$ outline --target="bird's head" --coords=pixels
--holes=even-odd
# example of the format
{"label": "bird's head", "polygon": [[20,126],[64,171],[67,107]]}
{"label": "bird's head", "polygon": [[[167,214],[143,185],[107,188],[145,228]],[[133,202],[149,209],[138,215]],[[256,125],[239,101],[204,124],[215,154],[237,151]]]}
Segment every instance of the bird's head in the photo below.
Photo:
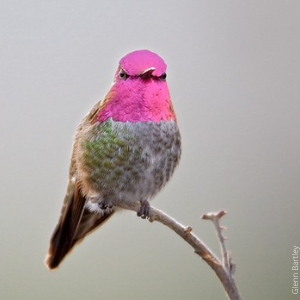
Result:
{"label": "bird's head", "polygon": [[104,99],[101,103],[99,108],[92,118],[93,123],[96,120],[103,121],[110,117],[116,121],[122,121],[139,122],[152,121],[157,122],[163,120],[176,120],[175,114],[172,105],[166,80],[166,64],[160,56],[148,50],[138,50],[128,54],[121,59],[116,73],[114,83]]}
{"label": "bird's head", "polygon": [[115,81],[123,80],[127,80],[129,78],[135,78],[150,79],[150,78],[158,80],[166,80],[166,64],[162,58],[155,53],[148,50],[137,50],[126,55],[120,60],[118,69],[115,75]]}

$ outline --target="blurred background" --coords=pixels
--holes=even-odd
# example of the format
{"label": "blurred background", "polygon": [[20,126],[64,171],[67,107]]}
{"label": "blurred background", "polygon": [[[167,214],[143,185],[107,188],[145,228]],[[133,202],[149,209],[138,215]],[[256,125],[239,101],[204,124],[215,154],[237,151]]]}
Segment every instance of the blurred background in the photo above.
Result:
{"label": "blurred background", "polygon": [[78,123],[88,111],[109,89],[120,58],[132,50],[149,49],[160,54],[168,64],[168,82],[183,138],[183,157],[173,179],[152,203],[184,224],[192,226],[195,233],[219,255],[219,246],[211,223],[200,219],[203,213],[225,209],[229,212],[221,221],[227,228],[228,246],[237,265],[235,278],[243,299],[296,299],[299,295],[292,295],[292,252],[294,246],[300,246],[299,222],[300,200],[300,41],[300,4],[299,0],[191,1],[120,1],[72,1],[2,0],[0,4],[0,165],[1,222],[0,299],[166,299],[226,299],[222,286],[213,272],[178,236],[160,224],[143,221],[130,212],[122,212],[91,235],[68,256],[57,271],[51,272],[46,269],[43,262],[51,235],[58,218],[66,187],[73,134]]}

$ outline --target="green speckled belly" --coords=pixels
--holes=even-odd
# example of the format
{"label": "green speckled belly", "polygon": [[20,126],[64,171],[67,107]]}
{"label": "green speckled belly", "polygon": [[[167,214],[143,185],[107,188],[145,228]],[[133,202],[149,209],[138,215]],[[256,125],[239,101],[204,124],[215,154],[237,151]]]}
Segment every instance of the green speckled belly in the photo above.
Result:
{"label": "green speckled belly", "polygon": [[155,194],[162,188],[169,179],[179,161],[181,152],[180,141],[180,136],[177,125],[174,121],[162,122],[138,122],[134,123],[126,122],[118,122],[108,119],[106,122],[91,125],[88,134],[83,135],[79,145],[81,154],[77,163],[80,170],[86,175],[82,177],[82,184],[90,186],[94,192],[99,193],[99,199],[103,197],[111,199],[113,202],[122,201],[137,201],[151,198]]}

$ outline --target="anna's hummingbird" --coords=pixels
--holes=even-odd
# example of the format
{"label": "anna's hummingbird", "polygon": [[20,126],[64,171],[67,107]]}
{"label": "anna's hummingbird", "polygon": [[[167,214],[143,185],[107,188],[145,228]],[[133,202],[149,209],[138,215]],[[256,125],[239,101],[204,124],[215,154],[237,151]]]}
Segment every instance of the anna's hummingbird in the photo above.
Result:
{"label": "anna's hummingbird", "polygon": [[51,238],[49,250],[46,260],[46,265],[51,269],[57,268],[69,251],[89,233],[102,224],[118,210],[118,205],[123,202],[128,203],[141,202],[141,211],[137,214],[143,218],[149,217],[149,200],[163,187],[170,178],[179,162],[181,154],[181,139],[166,80],[166,65],[162,58],[156,54],[147,50],[139,50],[130,53],[121,59],[111,88],[103,100],[97,103],[84,118],[78,127],[74,139],[67,191],[58,223]]}

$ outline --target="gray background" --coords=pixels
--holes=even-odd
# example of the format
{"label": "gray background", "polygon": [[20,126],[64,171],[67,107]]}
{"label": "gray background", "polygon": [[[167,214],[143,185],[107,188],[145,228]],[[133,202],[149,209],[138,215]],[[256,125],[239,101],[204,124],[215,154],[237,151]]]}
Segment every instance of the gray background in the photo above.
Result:
{"label": "gray background", "polygon": [[294,245],[300,246],[299,226],[300,196],[300,105],[299,100],[300,78],[299,70],[300,4],[299,0],[279,1],[271,0],[227,1],[133,1],[9,1],[1,0],[0,5],[0,104],[0,166],[1,223],[0,299],[226,299],[220,283],[206,264],[194,254],[191,248],[172,232],[159,224],[151,224],[137,218],[129,211],[118,215],[89,237],[69,255],[57,271],[49,272],[43,264],[50,236],[56,223],[65,191],[73,133],[78,123],[88,110],[108,91],[120,57],[133,50],[147,48],[159,53],[168,63],[168,81],[183,138],[183,155],[181,164],[174,177],[165,189],[152,203],[194,230],[215,252],[219,251],[214,230],[209,222],[200,220],[201,214],[224,208],[229,212],[222,223],[227,226],[228,244],[237,267],[236,280],[244,299],[297,299],[300,295],[292,295],[292,251]]}

